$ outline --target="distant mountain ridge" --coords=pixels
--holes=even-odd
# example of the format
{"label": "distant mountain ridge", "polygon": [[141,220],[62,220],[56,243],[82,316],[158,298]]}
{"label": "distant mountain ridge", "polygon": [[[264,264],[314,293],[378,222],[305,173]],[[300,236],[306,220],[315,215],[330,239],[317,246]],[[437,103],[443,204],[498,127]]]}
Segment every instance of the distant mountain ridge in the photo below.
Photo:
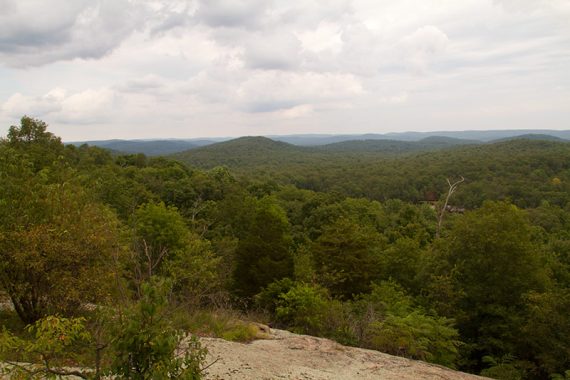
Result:
{"label": "distant mountain ridge", "polygon": [[119,153],[133,154],[142,153],[149,156],[156,156],[167,155],[191,149],[202,146],[213,144],[217,142],[216,140],[201,139],[189,140],[170,139],[160,140],[123,140],[116,139],[112,140],[100,140],[80,142],[70,142],[69,144],[79,146],[85,144],[106,149]]}
{"label": "distant mountain ridge", "polygon": [[[288,165],[317,166],[346,158],[355,160],[364,159],[381,159],[402,157],[416,154],[433,152],[464,147],[482,147],[495,144],[495,142],[487,143],[480,141],[437,136],[430,136],[418,141],[409,141],[378,139],[352,140],[316,146],[300,146],[259,136],[249,136],[200,147],[177,153],[171,157],[197,167],[208,169],[222,165],[235,169],[256,168],[273,168]],[[533,140],[537,142],[567,142],[564,140],[546,135],[525,135],[522,137],[497,140],[496,144],[528,140]]]}
{"label": "distant mountain ridge", "polygon": [[492,142],[497,142],[513,140],[522,140],[520,139],[533,140],[553,141],[564,142],[569,140],[565,139],[555,136],[546,134],[542,134],[530,133],[528,134],[520,135],[503,138],[495,140]]}
{"label": "distant mountain ridge", "polygon": [[323,145],[352,140],[388,140],[411,141],[419,141],[426,138],[435,136],[445,138],[445,137],[466,140],[476,140],[482,142],[490,142],[494,140],[503,139],[518,136],[539,134],[557,137],[566,140],[570,140],[570,130],[468,130],[466,131],[444,131],[422,132],[393,132],[382,134],[344,134],[340,135],[320,134],[280,135],[268,135],[267,137],[276,140],[290,143],[296,145],[310,146],[317,145]]}
{"label": "distant mountain ridge", "polygon": [[[378,134],[342,135],[307,134],[297,135],[269,136],[263,137],[274,142],[286,143],[292,146],[303,147],[320,147],[327,151],[347,152],[348,151],[371,152],[383,150],[387,152],[405,152],[444,148],[458,145],[477,144],[506,140],[515,138],[519,139],[550,140],[555,141],[570,140],[570,130],[561,131],[551,130],[496,130],[492,131],[450,131],[428,132],[409,132]],[[251,136],[234,139],[226,138],[181,139],[129,140],[102,140],[68,143],[78,146],[84,144],[95,146],[126,154],[143,153],[149,156],[169,155],[221,143],[251,138]],[[259,141],[260,146],[269,146],[267,142],[263,144]],[[408,145],[403,143],[413,143]]]}
{"label": "distant mountain ridge", "polygon": [[317,152],[312,148],[298,146],[260,136],[247,136],[185,151],[174,154],[172,157],[199,167],[209,168],[221,165],[232,167],[248,165],[256,165],[294,159],[298,155],[306,156],[307,154],[313,155]]}
{"label": "distant mountain ridge", "polygon": [[323,150],[333,152],[370,152],[397,153],[407,153],[419,151],[427,151],[447,148],[456,146],[465,145],[481,144],[481,141],[459,139],[447,137],[431,136],[418,141],[387,140],[351,140],[319,146],[317,147]]}

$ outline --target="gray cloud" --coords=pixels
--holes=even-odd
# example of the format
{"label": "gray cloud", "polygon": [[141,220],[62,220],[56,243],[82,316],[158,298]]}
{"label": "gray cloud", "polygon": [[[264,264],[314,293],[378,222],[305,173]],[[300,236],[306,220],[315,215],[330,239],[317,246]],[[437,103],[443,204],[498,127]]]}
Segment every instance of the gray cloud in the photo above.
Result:
{"label": "gray cloud", "polygon": [[0,0],[0,122],[0,128],[26,113],[47,119],[64,138],[156,137],[302,132],[382,132],[381,128],[402,129],[490,128],[494,117],[501,121],[501,127],[533,127],[538,115],[544,115],[551,128],[565,125],[570,117],[570,76],[567,69],[570,64],[570,6],[567,0],[444,0],[437,5],[419,0],[384,1],[366,0],[231,0],[73,0]]}
{"label": "gray cloud", "polygon": [[258,113],[273,112],[275,111],[291,109],[301,104],[297,102],[293,101],[279,100],[281,101],[261,101],[252,103],[247,106],[246,110],[247,112]]}
{"label": "gray cloud", "polygon": [[245,62],[247,66],[254,69],[285,70],[290,70],[299,67],[302,61],[300,52],[301,48],[300,42],[294,35],[287,33],[282,33],[268,36],[265,33],[261,34],[255,34],[250,40],[245,43]]}
{"label": "gray cloud", "polygon": [[264,15],[270,5],[271,1],[263,0],[236,0],[232,1],[216,0],[203,0],[199,2],[197,13],[196,11],[195,19],[211,27],[246,28],[252,28],[259,27],[264,21]]}
{"label": "gray cloud", "polygon": [[155,92],[165,87],[165,79],[154,75],[148,75],[141,78],[135,78],[127,81],[116,86],[116,89],[119,91],[129,93],[140,93]]}
{"label": "gray cloud", "polygon": [[56,61],[78,58],[100,58],[114,49],[137,28],[144,24],[145,9],[127,0],[103,0],[93,1],[81,0],[70,2],[61,0],[49,1],[12,1],[8,5],[12,11],[0,17],[0,61],[12,66],[32,66],[45,64]]}

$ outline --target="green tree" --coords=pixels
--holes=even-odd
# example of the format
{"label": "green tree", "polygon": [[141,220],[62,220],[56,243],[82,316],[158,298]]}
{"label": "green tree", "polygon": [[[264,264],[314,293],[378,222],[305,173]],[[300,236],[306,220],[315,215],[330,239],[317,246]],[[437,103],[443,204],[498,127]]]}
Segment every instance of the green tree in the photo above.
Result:
{"label": "green tree", "polygon": [[286,292],[280,294],[276,303],[275,315],[278,321],[283,323],[297,333],[319,335],[323,333],[326,327],[326,315],[328,307],[328,295],[326,289],[316,286],[301,283],[297,283]]}
{"label": "green tree", "polygon": [[196,306],[222,289],[222,280],[219,276],[219,269],[221,257],[216,256],[210,243],[190,231],[177,208],[160,203],[149,202],[140,206],[133,217],[135,240],[134,255],[133,259],[129,264],[132,269],[136,287],[140,294],[140,285],[156,274],[173,280],[173,290],[178,301],[182,301],[186,304]]}
{"label": "green tree", "polygon": [[361,324],[361,344],[367,347],[372,348],[395,355],[424,360],[448,366],[454,367],[458,358],[460,344],[458,331],[454,327],[454,321],[437,315],[433,313],[428,313],[422,308],[414,304],[414,300],[393,282],[383,282],[379,285],[374,284],[370,293],[361,297],[354,302],[354,307]]}
{"label": "green tree", "polygon": [[525,307],[525,294],[531,291],[540,291],[547,286],[547,278],[541,260],[542,255],[541,247],[534,238],[536,234],[527,217],[526,213],[515,206],[507,203],[486,202],[480,209],[467,213],[456,221],[450,232],[449,261],[452,267],[457,267],[457,284],[463,295],[458,304],[458,324],[463,337],[476,346],[476,356],[485,355],[497,357],[516,352],[516,345],[521,333],[522,318]]}
{"label": "green tree", "polygon": [[316,270],[320,280],[331,292],[333,296],[349,298],[355,295],[368,292],[372,282],[378,279],[380,268],[380,258],[381,250],[385,243],[381,235],[370,226],[360,225],[350,219],[340,218],[335,222],[326,227],[323,233],[314,243],[312,249]]}
{"label": "green tree", "polygon": [[76,172],[65,159],[64,147],[59,138],[46,131],[46,123],[24,116],[19,127],[11,126],[7,138],[0,143],[0,286],[8,293],[20,318],[27,323],[32,323],[48,314],[59,313],[65,315],[74,314],[85,302],[104,302],[112,296],[112,288],[116,271],[114,266],[115,260],[122,252],[119,222],[110,210],[95,200],[93,194],[80,185]]}
{"label": "green tree", "polygon": [[241,229],[238,246],[235,255],[235,265],[233,277],[236,294],[246,297],[254,296],[264,287],[276,280],[286,277],[291,277],[293,273],[293,261],[290,247],[291,243],[290,228],[285,212],[269,197],[255,202],[254,207],[250,212]]}
{"label": "green tree", "polygon": [[[111,342],[111,347],[113,351],[113,360],[111,373],[121,379],[144,380],[156,379],[160,380],[173,379],[196,380],[201,378],[201,368],[207,352],[200,344],[196,338],[189,338],[172,327],[166,316],[167,300],[165,295],[169,290],[169,285],[164,282],[152,280],[142,285],[142,298],[124,312],[115,323],[114,338]],[[177,355],[177,348],[184,348],[183,355]]]}
{"label": "green tree", "polygon": [[[4,362],[8,364],[0,368],[0,374],[4,373],[13,378],[35,379],[58,378],[62,376],[75,376],[86,379],[91,377],[90,371],[68,369],[63,366],[65,359],[69,359],[71,355],[70,350],[78,348],[81,343],[89,342],[91,337],[85,326],[85,318],[63,318],[55,316],[47,316],[26,327],[27,332],[32,336],[28,341],[5,330],[0,333],[0,353],[17,354],[29,364],[18,363],[8,360]],[[39,366],[32,363],[40,363]]]}
{"label": "green tree", "polygon": [[3,222],[0,233],[0,284],[9,295],[20,318],[27,323],[32,323],[44,316],[55,313],[74,314],[84,302],[102,302],[110,298],[116,272],[114,266],[115,258],[122,253],[119,236],[120,226],[113,213],[103,206],[92,201],[83,189],[70,183],[48,185],[35,183],[32,187],[23,189],[18,198],[4,199],[0,204]]}
{"label": "green tree", "polygon": [[174,207],[168,207],[163,203],[154,203],[150,202],[142,205],[138,208],[133,218],[134,230],[134,248],[133,252],[135,256],[132,265],[134,272],[136,283],[140,285],[154,275],[159,274],[164,274],[162,269],[165,262],[171,259],[186,247],[189,242],[190,233],[182,217]]}
{"label": "green tree", "polygon": [[64,154],[64,146],[60,139],[47,131],[47,124],[40,120],[24,116],[21,120],[20,126],[10,126],[5,144],[9,147],[14,149],[25,156],[33,165],[36,172],[62,158]]}
{"label": "green tree", "polygon": [[164,274],[173,281],[173,293],[177,300],[182,302],[189,307],[198,307],[214,300],[215,296],[223,294],[223,279],[220,274],[220,268],[222,257],[215,254],[210,242],[202,239],[196,235],[192,234],[184,248],[168,259],[165,264]]}
{"label": "green tree", "polygon": [[526,316],[521,336],[523,350],[519,354],[521,358],[535,362],[538,367],[538,375],[544,377],[558,373],[564,373],[570,366],[570,343],[568,339],[570,335],[570,289],[564,288],[562,289],[553,289],[543,293],[532,292],[526,295]]}
{"label": "green tree", "polygon": [[380,277],[384,280],[393,280],[409,291],[417,291],[419,287],[416,284],[416,279],[421,263],[421,258],[422,252],[417,241],[409,238],[400,238],[386,248],[382,253],[379,260]]}

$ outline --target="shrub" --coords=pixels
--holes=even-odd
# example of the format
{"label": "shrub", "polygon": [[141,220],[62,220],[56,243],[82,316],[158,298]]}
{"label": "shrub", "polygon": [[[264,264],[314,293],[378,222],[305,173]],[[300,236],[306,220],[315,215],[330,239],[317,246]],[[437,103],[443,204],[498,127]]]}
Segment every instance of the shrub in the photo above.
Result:
{"label": "shrub", "polygon": [[453,320],[435,315],[430,315],[421,308],[413,306],[413,299],[407,295],[396,285],[390,282],[384,282],[379,285],[373,285],[372,293],[361,298],[355,305],[355,309],[360,311],[367,310],[370,315],[361,314],[365,319],[363,335],[363,344],[371,348],[392,354],[411,358],[424,360],[448,366],[453,368],[458,355],[458,349],[460,345],[458,332],[453,326]]}
{"label": "shrub", "polygon": [[165,317],[166,299],[165,295],[169,288],[164,282],[153,281],[142,285],[142,299],[130,308],[120,319],[115,327],[115,338],[111,344],[115,355],[111,371],[119,378],[139,380],[156,379],[179,379],[192,380],[201,378],[201,365],[205,358],[206,352],[195,337],[191,338],[182,356],[177,355],[177,350],[186,336],[172,327],[170,323]]}
{"label": "shrub", "polygon": [[37,365],[33,364],[24,364],[6,361],[8,365],[0,368],[0,372],[10,376],[10,378],[20,378],[35,379],[54,378],[58,376],[73,375],[82,378],[86,378],[90,375],[88,371],[68,370],[61,366],[65,359],[70,360],[70,349],[76,348],[79,343],[90,341],[90,334],[86,331],[84,318],[63,318],[56,316],[47,316],[26,327],[27,332],[31,335],[29,340],[18,337],[4,329],[0,335],[0,353],[10,353],[10,355],[18,355],[19,359],[34,363],[42,363]]}
{"label": "shrub", "polygon": [[279,297],[275,311],[276,318],[281,322],[284,323],[294,331],[300,333],[318,335],[322,334],[325,327],[323,322],[326,314],[326,309],[328,300],[326,290],[316,286],[299,283],[294,286],[286,293],[282,293]]}
{"label": "shrub", "polygon": [[220,309],[222,310],[203,310],[188,312],[181,310],[174,313],[173,318],[176,326],[186,331],[192,331],[201,336],[208,336],[219,337],[230,341],[247,342],[254,340],[258,333],[257,328],[250,324],[241,320],[239,314],[235,311]]}

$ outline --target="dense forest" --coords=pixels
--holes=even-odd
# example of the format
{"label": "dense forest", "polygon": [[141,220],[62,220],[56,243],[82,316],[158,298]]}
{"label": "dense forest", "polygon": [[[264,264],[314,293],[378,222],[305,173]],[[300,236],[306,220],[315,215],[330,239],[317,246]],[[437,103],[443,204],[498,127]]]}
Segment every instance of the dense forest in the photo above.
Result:
{"label": "dense forest", "polygon": [[[416,144],[373,143],[359,142],[332,147],[304,148],[263,138],[245,138],[194,149],[169,157],[148,157],[142,154],[120,155],[97,147],[65,145],[39,120],[24,117],[0,143],[0,290],[14,306],[0,309],[0,359],[9,365],[0,369],[26,377],[64,373],[70,364],[94,370],[74,373],[83,378],[96,378],[107,373],[131,379],[201,378],[205,351],[185,334],[211,334],[241,341],[254,338],[243,320],[255,320],[297,332],[332,338],[343,344],[368,348],[499,379],[568,379],[570,371],[570,142],[523,139],[480,145],[431,141],[434,148],[419,150]],[[189,344],[185,356],[175,358],[176,346],[185,339]],[[31,369],[18,363],[41,363]],[[458,183],[451,195],[449,184]]]}
{"label": "dense forest", "polygon": [[555,141],[528,139],[516,139],[489,144],[465,145],[465,140],[425,139],[418,143],[398,141],[377,140],[353,141],[313,148],[295,146],[260,137],[238,139],[204,147],[177,154],[172,157],[193,166],[209,170],[221,164],[227,167],[238,177],[264,183],[290,184],[299,188],[321,192],[336,192],[351,197],[382,201],[394,199],[415,203],[431,199],[427,194],[434,193],[441,197],[447,190],[447,178],[465,177],[466,181],[454,199],[455,203],[471,208],[479,207],[487,200],[507,200],[522,208],[537,207],[544,201],[563,207],[570,201],[570,143]]}

